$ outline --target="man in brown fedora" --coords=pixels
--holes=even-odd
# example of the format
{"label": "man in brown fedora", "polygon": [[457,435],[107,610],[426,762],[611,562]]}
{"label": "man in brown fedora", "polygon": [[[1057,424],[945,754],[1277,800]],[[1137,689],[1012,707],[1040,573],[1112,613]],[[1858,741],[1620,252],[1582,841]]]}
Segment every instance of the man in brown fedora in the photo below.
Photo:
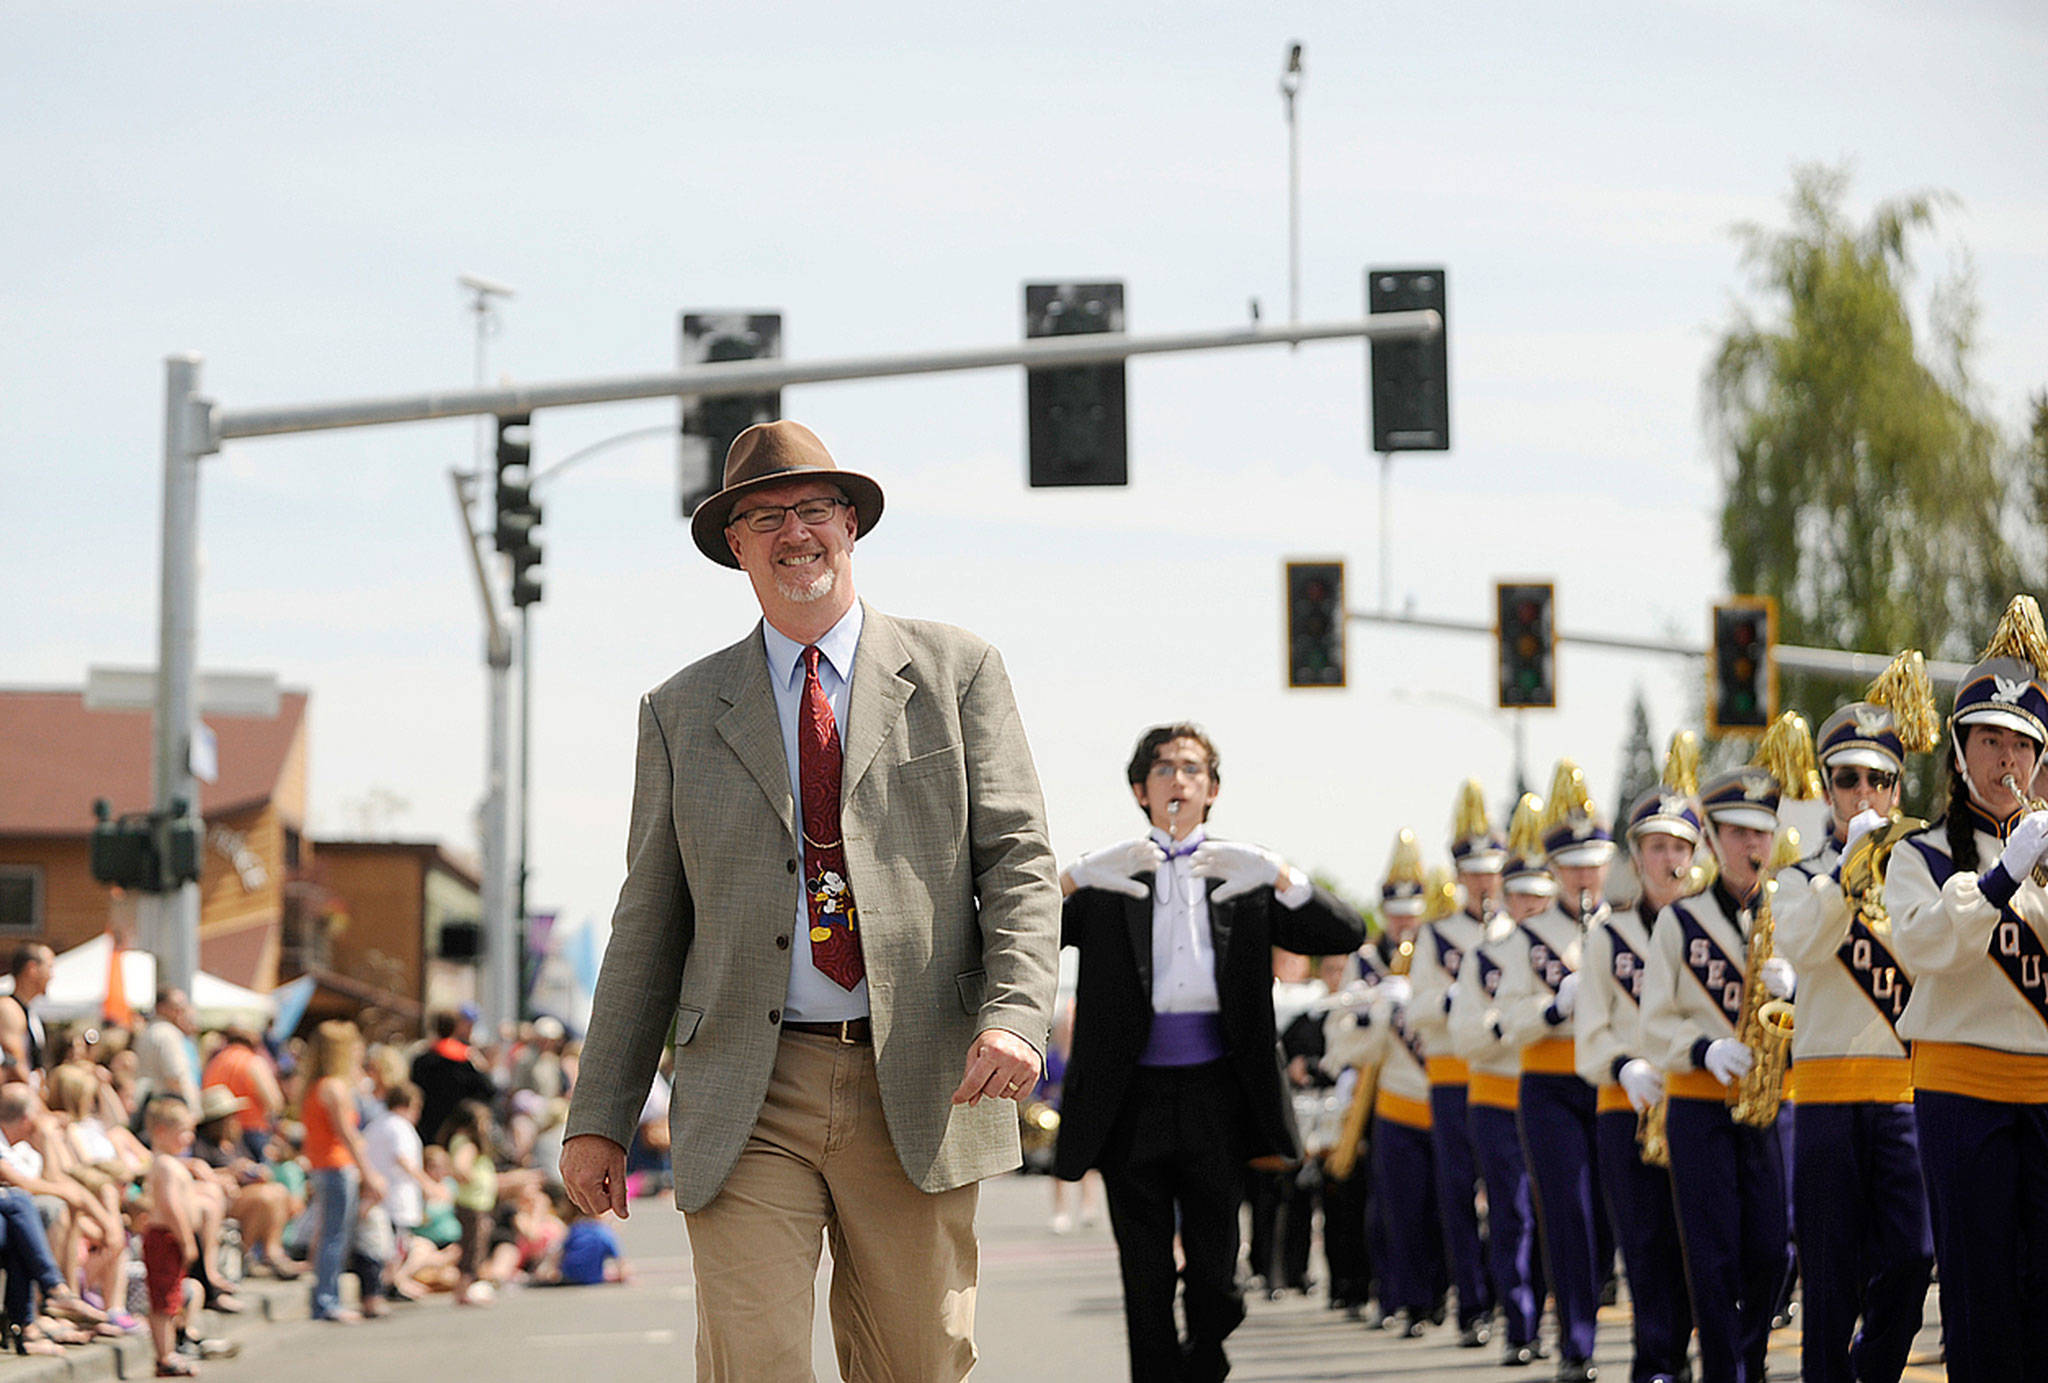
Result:
{"label": "man in brown fedora", "polygon": [[1021,1162],[1014,1101],[1031,1091],[1042,1067],[1054,992],[1060,899],[1035,771],[1000,655],[961,629],[886,616],[855,597],[851,553],[883,512],[880,486],[839,466],[811,430],[787,421],[749,427],[729,450],[722,489],[695,512],[691,534],[707,558],[748,575],[764,618],[742,641],[691,665],[643,698],[625,880],[597,987],[560,1165],[571,1197],[585,1210],[626,1212],[625,1152],[670,1028],[675,1054],[670,1120],[676,1204],[685,1211],[696,1273],[698,1379],[811,1379],[813,1285],[824,1238],[835,1260],[830,1305],[840,1371],[849,1379],[960,1379],[973,1365],[976,1182]]}

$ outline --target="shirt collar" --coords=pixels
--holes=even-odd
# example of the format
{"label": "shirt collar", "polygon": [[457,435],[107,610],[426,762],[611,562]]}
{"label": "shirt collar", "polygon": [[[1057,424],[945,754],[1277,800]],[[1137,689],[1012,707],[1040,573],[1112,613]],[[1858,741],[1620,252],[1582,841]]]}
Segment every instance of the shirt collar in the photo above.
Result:
{"label": "shirt collar", "polygon": [[[864,604],[857,598],[845,615],[823,636],[815,641],[824,661],[830,664],[843,683],[850,683],[855,652],[864,620]],[[795,683],[804,645],[795,641],[764,620],[763,625],[765,649],[771,675],[779,686],[786,688]]]}
{"label": "shirt collar", "polygon": [[1150,831],[1150,838],[1168,855],[1169,861],[1192,854],[1193,850],[1206,840],[1206,824],[1199,824],[1183,841],[1176,843],[1166,831],[1155,827]]}

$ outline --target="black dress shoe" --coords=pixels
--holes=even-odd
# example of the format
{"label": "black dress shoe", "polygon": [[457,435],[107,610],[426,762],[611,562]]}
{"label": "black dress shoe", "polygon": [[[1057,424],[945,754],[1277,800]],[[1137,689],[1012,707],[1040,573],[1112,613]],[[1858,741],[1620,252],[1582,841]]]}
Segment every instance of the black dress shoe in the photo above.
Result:
{"label": "black dress shoe", "polygon": [[1557,1383],[1593,1383],[1599,1372],[1589,1359],[1577,1360],[1566,1358],[1560,1362],[1556,1375]]}
{"label": "black dress shoe", "polygon": [[1532,1364],[1539,1356],[1538,1348],[1533,1344],[1518,1344],[1511,1342],[1505,1347],[1501,1361],[1502,1365],[1508,1367],[1524,1367]]}
{"label": "black dress shoe", "polygon": [[1186,1345],[1183,1350],[1184,1368],[1183,1376],[1191,1383],[1221,1383],[1229,1372],[1230,1366],[1221,1341],[1205,1341]]}
{"label": "black dress shoe", "polygon": [[1458,1343],[1461,1348],[1480,1348],[1490,1341],[1490,1328],[1485,1321],[1474,1321],[1463,1326]]}
{"label": "black dress shoe", "polygon": [[1400,1337],[1412,1339],[1422,1338],[1427,1334],[1430,1323],[1424,1313],[1406,1312],[1405,1322],[1400,1331]]}

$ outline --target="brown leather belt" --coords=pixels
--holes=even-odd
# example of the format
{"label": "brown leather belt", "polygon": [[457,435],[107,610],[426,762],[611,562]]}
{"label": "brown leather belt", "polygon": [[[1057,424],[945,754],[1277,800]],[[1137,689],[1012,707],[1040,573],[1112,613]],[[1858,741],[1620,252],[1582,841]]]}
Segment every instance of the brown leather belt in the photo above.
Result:
{"label": "brown leather belt", "polygon": [[785,1021],[782,1025],[783,1031],[830,1037],[846,1045],[873,1045],[871,1018],[863,1017],[833,1022],[815,1022]]}

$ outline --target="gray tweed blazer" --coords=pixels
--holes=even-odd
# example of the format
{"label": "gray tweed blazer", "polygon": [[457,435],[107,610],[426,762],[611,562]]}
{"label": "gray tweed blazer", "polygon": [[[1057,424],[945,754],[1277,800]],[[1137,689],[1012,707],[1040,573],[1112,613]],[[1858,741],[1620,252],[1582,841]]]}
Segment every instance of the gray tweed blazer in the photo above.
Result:
{"label": "gray tweed blazer", "polygon": [[[1021,1159],[1014,1105],[989,1099],[972,1108],[950,1104],[976,1032],[1003,1027],[1045,1051],[1054,996],[1061,900],[1034,766],[1001,657],[989,643],[952,626],[892,618],[866,607],[848,699],[841,815],[849,870],[860,911],[880,1088],[888,1130],[910,1181],[934,1193],[1016,1167]],[[673,1018],[674,1086],[670,1109],[675,1201],[686,1212],[707,1205],[727,1178],[757,1119],[775,1060],[800,883],[793,803],[759,624],[747,638],[684,669],[642,699],[626,873],[595,995],[565,1135],[598,1134],[627,1147]]]}

